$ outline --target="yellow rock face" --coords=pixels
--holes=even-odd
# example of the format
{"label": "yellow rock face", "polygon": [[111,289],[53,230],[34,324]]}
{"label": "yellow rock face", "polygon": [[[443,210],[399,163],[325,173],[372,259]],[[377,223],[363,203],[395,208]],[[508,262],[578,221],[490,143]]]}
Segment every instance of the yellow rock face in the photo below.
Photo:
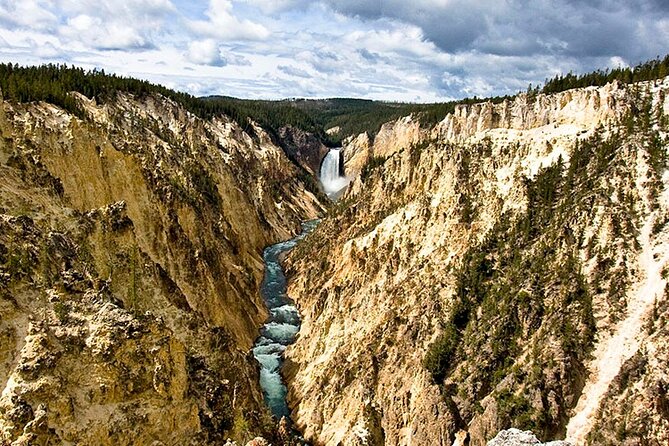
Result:
{"label": "yellow rock face", "polygon": [[[372,144],[363,137],[350,140],[344,148],[350,171],[360,171],[371,154],[388,158],[364,179],[356,178],[343,198],[341,207],[289,256],[290,294],[296,299],[304,320],[297,341],[287,351],[289,399],[295,421],[308,439],[320,444],[450,445],[468,435],[470,444],[482,445],[511,423],[533,420],[536,413],[552,418],[541,440],[565,438],[567,421],[574,415],[584,385],[596,377],[597,360],[583,355],[568,356],[559,329],[560,313],[578,308],[561,300],[566,285],[551,273],[573,256],[582,272],[592,308],[573,320],[575,337],[587,332],[584,321],[592,320],[598,334],[590,346],[592,353],[625,323],[629,314],[626,302],[640,302],[637,291],[665,260],[663,253],[669,229],[660,223],[647,239],[619,228],[620,224],[643,229],[650,221],[666,221],[669,205],[665,200],[669,176],[651,166],[650,135],[666,135],[666,121],[657,120],[657,126],[625,133],[623,117],[652,103],[652,113],[667,113],[669,80],[633,86],[611,85],[532,97],[521,95],[513,101],[462,106],[431,129],[421,129],[410,117],[387,125]],[[528,212],[528,185],[561,161],[566,170],[576,143],[597,135],[604,142],[616,132],[623,134],[605,173],[596,173],[594,154],[579,162],[590,165],[589,186],[574,185],[560,197],[574,196],[573,215],[558,225],[543,227],[515,260],[528,263],[526,273],[520,275],[517,301],[533,292],[547,309],[536,324],[528,322],[530,310],[507,311],[503,305],[519,305],[515,298],[496,307],[473,302],[462,336],[464,341],[440,388],[422,363],[430,346],[448,327],[456,309],[457,286],[465,256],[494,237],[495,243],[513,249],[514,241],[502,238],[514,232],[498,229],[519,220]],[[608,426],[590,444],[615,437],[615,425],[649,418],[649,432],[653,439],[666,438],[669,426],[661,414],[662,401],[650,382],[667,382],[661,366],[668,358],[640,353],[654,371],[628,376],[628,386],[616,391],[615,379],[593,417],[593,436],[599,426]],[[666,351],[666,341],[658,330],[649,332],[636,325],[635,332],[649,351]],[[518,337],[492,342],[517,313]],[[501,252],[483,251],[495,269],[506,271]],[[652,270],[646,270],[642,259],[651,249],[657,255]],[[535,268],[546,285],[539,292],[531,289]],[[508,365],[495,366],[492,359],[507,349]],[[535,259],[544,247],[551,247],[542,263]],[[544,395],[528,376],[550,389]],[[656,302],[666,302],[666,293],[659,293]],[[500,275],[500,288],[507,278]]]}
{"label": "yellow rock face", "polygon": [[255,141],[225,117],[202,121],[161,96],[139,99],[119,93],[117,99],[102,106],[79,96],[88,118],[82,121],[49,104],[0,104],[0,312],[0,437],[5,444],[59,443],[100,445],[173,444],[220,444],[230,436],[240,441],[249,441],[267,419],[258,387],[257,368],[247,353],[266,314],[257,290],[262,276],[261,248],[297,232],[300,220],[316,217],[323,208],[296,178],[296,168],[259,128]]}

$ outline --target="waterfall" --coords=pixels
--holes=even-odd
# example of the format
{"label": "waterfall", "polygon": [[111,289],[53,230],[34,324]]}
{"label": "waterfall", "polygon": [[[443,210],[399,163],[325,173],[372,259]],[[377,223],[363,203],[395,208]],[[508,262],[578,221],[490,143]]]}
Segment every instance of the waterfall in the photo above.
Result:
{"label": "waterfall", "polygon": [[329,151],[322,163],[320,173],[320,180],[324,190],[328,196],[332,198],[334,196],[348,185],[349,181],[345,176],[340,175],[341,155],[341,148],[329,149]]}

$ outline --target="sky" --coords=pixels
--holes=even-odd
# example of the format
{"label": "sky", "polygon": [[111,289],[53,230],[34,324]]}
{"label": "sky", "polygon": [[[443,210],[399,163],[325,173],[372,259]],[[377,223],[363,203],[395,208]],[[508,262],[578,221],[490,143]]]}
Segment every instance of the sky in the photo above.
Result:
{"label": "sky", "polygon": [[669,0],[321,0],[0,0],[0,61],[31,65],[46,63],[63,63],[145,79],[199,96],[218,94],[245,98],[350,97],[410,102],[428,102],[514,93],[560,73],[577,72],[631,65],[669,53]]}

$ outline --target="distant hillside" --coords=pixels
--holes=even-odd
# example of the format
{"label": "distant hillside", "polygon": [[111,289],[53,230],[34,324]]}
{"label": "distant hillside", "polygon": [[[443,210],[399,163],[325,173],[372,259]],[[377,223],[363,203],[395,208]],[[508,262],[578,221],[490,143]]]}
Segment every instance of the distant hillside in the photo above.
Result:
{"label": "distant hillside", "polygon": [[[311,133],[328,146],[338,145],[346,137],[366,132],[373,137],[379,130],[382,124],[413,113],[417,114],[422,126],[428,127],[440,121],[459,104],[473,104],[487,99],[476,97],[441,103],[426,104],[398,103],[346,98],[316,99],[289,99],[277,101],[240,99],[226,96],[212,96],[199,98],[142,80],[124,77],[99,71],[51,64],[34,67],[23,67],[12,63],[0,65],[0,86],[4,98],[16,102],[47,101],[80,116],[79,103],[67,94],[73,90],[102,102],[114,98],[119,90],[141,96],[151,93],[158,93],[174,101],[200,118],[207,119],[217,115],[225,114],[237,122],[244,130],[253,135],[254,131],[249,119],[258,123],[278,142],[280,129],[289,126]],[[579,75],[570,73],[546,80],[542,88],[528,88],[529,93],[553,93],[569,89],[590,86],[601,86],[614,80],[629,83],[663,78],[669,71],[669,55],[642,63],[632,68],[620,68],[612,70],[600,70]],[[507,99],[514,99],[514,95],[488,98],[490,102],[497,103]],[[326,130],[339,127],[339,131],[328,134]]]}
{"label": "distant hillside", "polygon": [[[429,127],[442,120],[448,113],[452,113],[457,105],[469,105],[486,100],[476,96],[448,102],[425,104],[387,102],[351,98],[309,99],[289,99],[278,101],[256,100],[248,100],[219,96],[211,96],[203,99],[221,109],[234,110],[237,116],[251,118],[274,133],[283,126],[290,125],[315,134],[326,144],[337,145],[346,137],[366,132],[371,136],[375,136],[383,124],[413,113],[417,114],[422,126]],[[540,90],[545,93],[553,93],[575,88],[591,86],[601,86],[616,79],[626,84],[662,78],[669,73],[669,56],[641,63],[635,67],[601,70],[579,75],[570,73],[546,80],[544,87],[528,88],[528,93],[535,93]],[[516,95],[488,98],[493,104],[513,99]],[[327,134],[325,130],[339,128],[338,132]]]}
{"label": "distant hillside", "polygon": [[[457,104],[472,104],[483,100],[476,97],[443,103],[423,104],[387,102],[347,98],[313,99],[290,99],[278,101],[248,100],[218,96],[202,98],[221,108],[233,108],[241,115],[251,118],[270,130],[275,132],[282,126],[290,125],[317,134],[327,145],[338,145],[346,137],[366,132],[371,136],[375,135],[384,123],[388,122],[413,113],[418,114],[421,124],[427,127],[436,123],[454,110]],[[505,96],[488,99],[496,103],[513,97]],[[326,133],[327,129],[339,128],[337,132]]]}

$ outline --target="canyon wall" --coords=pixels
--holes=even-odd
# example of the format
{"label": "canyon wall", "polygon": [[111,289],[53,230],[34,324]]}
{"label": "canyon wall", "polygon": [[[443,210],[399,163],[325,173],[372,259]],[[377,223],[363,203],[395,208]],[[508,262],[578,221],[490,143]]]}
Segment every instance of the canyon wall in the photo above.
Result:
{"label": "canyon wall", "polygon": [[286,154],[299,165],[316,178],[318,178],[322,161],[327,154],[329,150],[317,136],[313,134],[291,126],[285,126],[278,130],[278,136]]}
{"label": "canyon wall", "polygon": [[286,352],[290,402],[295,422],[315,445],[418,445],[485,444],[504,428],[531,429],[542,441],[567,438],[575,444],[662,444],[669,436],[667,401],[666,277],[669,247],[669,175],[666,171],[669,79],[629,86],[618,83],[548,95],[519,94],[514,100],[461,106],[434,127],[425,130],[411,117],[385,125],[373,142],[364,135],[345,143],[346,162],[361,173],[318,228],[287,258],[291,294],[304,317],[298,340]]}
{"label": "canyon wall", "polygon": [[220,444],[230,437],[243,442],[273,427],[258,387],[257,365],[248,352],[267,314],[258,291],[263,269],[261,254],[264,246],[298,233],[301,221],[323,212],[318,199],[304,188],[298,169],[259,127],[253,139],[225,116],[203,121],[161,95],[134,96],[120,92],[102,105],[76,94],[83,113],[78,117],[48,103],[0,103],[0,326],[0,436],[3,444],[91,444],[100,445],[169,444]]}

